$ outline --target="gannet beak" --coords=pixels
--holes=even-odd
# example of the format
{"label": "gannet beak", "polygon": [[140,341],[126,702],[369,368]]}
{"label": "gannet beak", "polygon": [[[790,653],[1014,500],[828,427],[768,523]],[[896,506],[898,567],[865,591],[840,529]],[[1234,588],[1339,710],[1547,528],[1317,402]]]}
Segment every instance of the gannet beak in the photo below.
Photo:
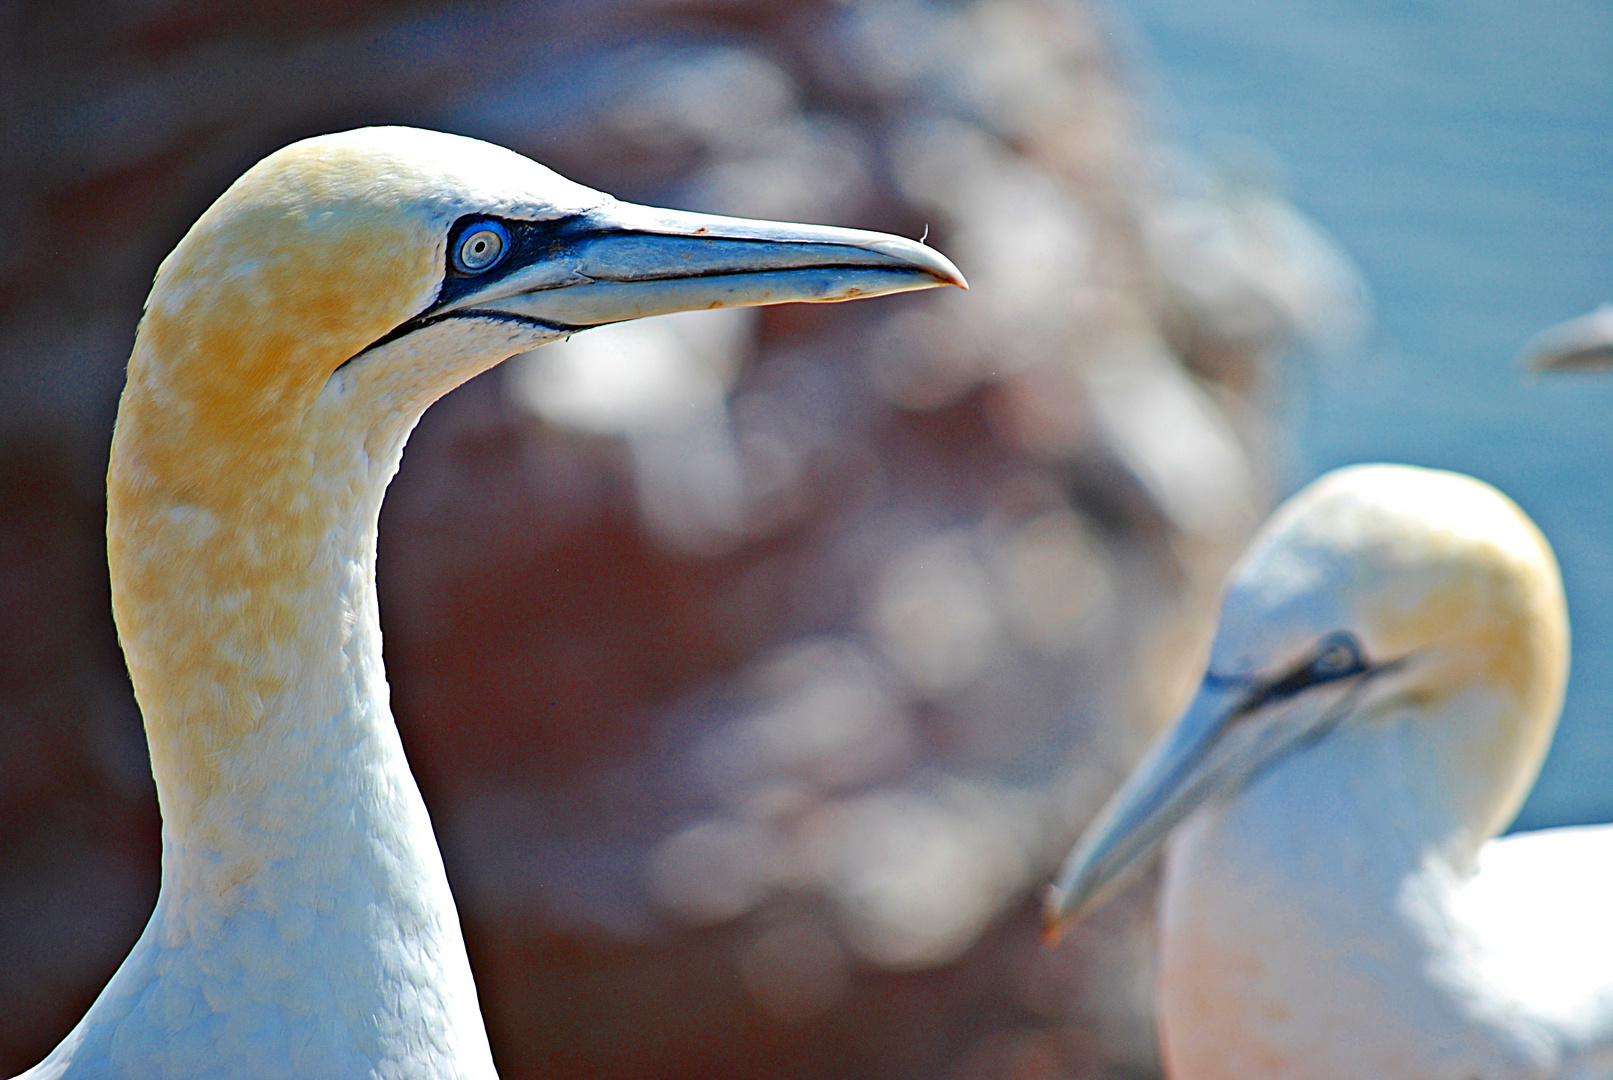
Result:
{"label": "gannet beak", "polygon": [[963,276],[945,256],[921,243],[886,234],[832,227],[751,220],[653,208],[612,201],[556,222],[505,222],[510,250],[498,273],[447,284],[441,301],[422,317],[431,320],[454,315],[488,314],[528,321],[563,332],[684,310],[800,302],[831,302],[948,285],[968,288]]}
{"label": "gannet beak", "polygon": [[1236,711],[1240,694],[1206,684],[1171,730],[1156,743],[1090,825],[1067,858],[1045,901],[1043,924],[1044,940],[1056,941],[1066,926],[1096,905],[1188,814],[1225,785],[1227,777],[1206,767],[1210,752],[1227,728],[1229,716]]}
{"label": "gannet beak", "polygon": [[1604,304],[1591,312],[1559,324],[1539,334],[1526,345],[1519,359],[1525,368],[1536,373],[1596,370],[1613,367],[1613,304]]}
{"label": "gannet beak", "polygon": [[[1162,842],[1170,830],[1206,801],[1233,790],[1292,751],[1325,735],[1358,705],[1359,691],[1373,676],[1400,668],[1403,660],[1369,666],[1351,648],[1348,662],[1330,669],[1307,663],[1274,681],[1228,680],[1209,674],[1182,716],[1148,753],[1083,834],[1048,893],[1044,909],[1043,938],[1054,943],[1064,927],[1097,905]],[[1328,657],[1335,637],[1324,640],[1319,656]]]}

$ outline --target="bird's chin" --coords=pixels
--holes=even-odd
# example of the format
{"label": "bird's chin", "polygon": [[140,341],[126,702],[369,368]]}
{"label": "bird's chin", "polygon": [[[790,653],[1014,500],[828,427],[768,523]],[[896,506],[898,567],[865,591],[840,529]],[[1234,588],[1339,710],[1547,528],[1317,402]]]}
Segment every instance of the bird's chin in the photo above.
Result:
{"label": "bird's chin", "polygon": [[330,376],[322,396],[344,400],[348,408],[370,413],[376,423],[394,415],[406,419],[411,427],[427,407],[463,383],[513,357],[570,335],[579,329],[506,313],[468,310],[457,311],[413,327],[410,332],[378,341],[339,366]]}

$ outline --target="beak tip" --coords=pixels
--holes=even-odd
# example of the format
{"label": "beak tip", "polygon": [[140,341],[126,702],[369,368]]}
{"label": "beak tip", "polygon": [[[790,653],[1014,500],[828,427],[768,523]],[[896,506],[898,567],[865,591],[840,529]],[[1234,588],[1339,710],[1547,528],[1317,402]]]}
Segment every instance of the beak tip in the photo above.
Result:
{"label": "beak tip", "polygon": [[926,267],[942,284],[955,286],[965,291],[969,291],[969,284],[962,274],[952,262],[939,252],[926,247],[926,251],[933,256],[933,263]]}
{"label": "beak tip", "polygon": [[936,285],[951,285],[967,291],[969,287],[967,281],[952,261],[939,251],[917,240],[883,234],[873,234],[872,240],[864,242],[864,246],[868,249],[899,260],[935,279]]}
{"label": "beak tip", "polygon": [[1062,939],[1067,928],[1073,920],[1065,909],[1065,895],[1057,885],[1050,884],[1043,890],[1042,903],[1042,915],[1039,936],[1041,943],[1048,947],[1056,946]]}

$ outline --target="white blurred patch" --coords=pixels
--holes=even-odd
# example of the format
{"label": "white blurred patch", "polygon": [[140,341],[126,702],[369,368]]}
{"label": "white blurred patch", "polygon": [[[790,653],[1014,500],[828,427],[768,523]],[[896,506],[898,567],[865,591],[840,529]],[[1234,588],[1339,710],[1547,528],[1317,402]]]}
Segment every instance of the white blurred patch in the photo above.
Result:
{"label": "white blurred patch", "polygon": [[645,157],[666,162],[683,153],[719,151],[752,140],[798,109],[798,92],[789,74],[754,51],[730,45],[704,45],[643,41],[577,55],[568,64],[523,66],[513,77],[471,90],[449,103],[449,127],[473,129],[483,136],[551,158]]}
{"label": "white blurred patch", "polygon": [[1199,539],[1215,541],[1237,538],[1255,517],[1259,488],[1240,441],[1221,409],[1162,348],[1140,343],[1134,350],[1095,362],[1089,374],[1088,391],[1093,416],[1107,442],[1181,532]]}
{"label": "white blurred patch", "polygon": [[763,1010],[783,1020],[802,1020],[825,1013],[841,999],[849,980],[849,964],[844,952],[832,934],[814,921],[795,919],[764,928],[744,946],[739,959],[739,975]]}
{"label": "white blurred patch", "polygon": [[999,605],[1017,640],[1034,651],[1054,656],[1068,651],[1084,640],[1112,611],[1114,589],[1108,557],[1076,515],[1067,510],[1047,513],[1022,525],[995,548],[993,563]]}
{"label": "white blurred patch", "polygon": [[757,823],[725,818],[714,818],[697,822],[665,840],[653,851],[649,866],[649,885],[659,907],[694,925],[714,925],[745,914],[764,900],[777,860],[768,829]]}
{"label": "white blurred patch", "polygon": [[759,131],[754,139],[694,175],[685,186],[678,204],[736,216],[780,220],[830,222],[852,214],[870,198],[875,186],[870,174],[867,146],[852,126],[820,118],[780,119]]}
{"label": "white blurred patch", "polygon": [[1035,862],[1031,854],[1039,815],[1032,800],[1010,789],[958,784],[942,794],[888,791],[821,807],[802,827],[802,857],[816,867],[840,911],[843,932],[852,949],[865,959],[886,968],[919,969],[946,963],[964,952],[998,913],[1006,899],[1022,888]]}
{"label": "white blurred patch", "polygon": [[924,540],[897,553],[883,568],[871,617],[880,646],[921,693],[935,695],[959,688],[974,680],[1003,649],[1003,633],[989,577],[967,534],[947,533]]}
{"label": "white blurred patch", "polygon": [[608,114],[608,127],[637,145],[666,145],[692,134],[708,145],[718,146],[761,133],[796,108],[797,91],[788,73],[751,50],[735,47],[651,48],[632,80],[622,80],[615,88],[620,95]]}
{"label": "white blurred patch", "polygon": [[938,696],[971,684],[1008,650],[1009,639],[1036,652],[1055,656],[1077,646],[1112,608],[1112,570],[1106,555],[1074,514],[1065,510],[1036,517],[1002,536],[980,538],[961,531],[929,537],[895,553],[880,573],[871,618],[876,638],[885,653],[921,695]]}
{"label": "white blurred patch", "polygon": [[692,758],[707,788],[726,805],[754,816],[770,817],[789,813],[820,794],[877,782],[912,764],[915,736],[903,701],[889,683],[887,674],[856,646],[834,639],[815,639],[788,646],[762,662],[754,678],[758,704],[752,713],[709,734],[697,747]]}
{"label": "white blurred patch", "polygon": [[555,426],[625,438],[632,452],[640,510],[648,529],[677,550],[699,553],[722,549],[738,534],[742,523],[741,472],[726,402],[726,391],[755,327],[755,312],[747,308],[677,313],[596,328],[512,360],[507,366],[510,391],[525,407]]}
{"label": "white blurred patch", "polygon": [[1191,159],[1167,154],[1162,162],[1178,191],[1145,217],[1145,229],[1153,260],[1173,296],[1222,339],[1253,344],[1296,339],[1310,347],[1330,351],[1345,349],[1361,338],[1371,320],[1370,298],[1360,273],[1343,249],[1280,193],[1279,167],[1261,147],[1242,144],[1222,154],[1212,176],[1205,176]]}
{"label": "white blurred patch", "polygon": [[852,673],[829,670],[822,677],[797,688],[752,717],[714,733],[697,757],[718,793],[731,798],[738,792],[763,786],[771,778],[786,776],[825,791],[877,781],[911,760],[912,737],[904,710],[885,686]]}
{"label": "white blurred patch", "polygon": [[1503,988],[1532,1008],[1571,1028],[1595,1030],[1613,1008],[1613,920],[1607,908],[1607,897],[1613,894],[1613,826],[1601,825],[1520,833],[1486,844],[1480,853],[1476,876],[1454,891],[1449,904],[1467,935],[1459,939],[1454,964],[1470,967],[1471,973],[1456,969],[1455,977]]}

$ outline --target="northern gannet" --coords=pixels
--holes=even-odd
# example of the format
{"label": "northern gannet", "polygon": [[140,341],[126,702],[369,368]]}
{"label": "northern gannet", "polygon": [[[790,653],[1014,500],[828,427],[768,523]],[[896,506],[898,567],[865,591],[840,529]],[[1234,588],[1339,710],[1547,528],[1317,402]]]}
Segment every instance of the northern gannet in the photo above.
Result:
{"label": "northern gannet", "polygon": [[1558,829],[1493,840],[1522,804],[1552,738],[1567,677],[1569,632],[1560,572],[1545,538],[1511,501],[1478,480],[1447,472],[1378,464],[1341,469],[1316,481],[1277,510],[1232,573],[1203,681],[1191,703],[1117,792],[1075,848],[1048,899],[1048,932],[1087,910],[1174,828],[1162,887],[1156,999],[1163,1057],[1174,1080],[1478,1080],[1613,1077],[1613,826]]}
{"label": "northern gannet", "polygon": [[115,430],[108,481],[108,543],[114,615],[145,722],[163,822],[162,888],[148,927],[86,1016],[29,1077],[266,1077],[489,1078],[495,1075],[455,909],[435,840],[388,707],[374,579],[378,511],[411,429],[433,400],[504,359],[591,326],[686,309],[845,299],[965,282],[948,260],[925,245],[885,234],[698,215],[626,204],[567,180],[514,152],[471,139],[405,128],[374,128],[300,141],[253,166],[208,209],[160,266],[135,343]]}

